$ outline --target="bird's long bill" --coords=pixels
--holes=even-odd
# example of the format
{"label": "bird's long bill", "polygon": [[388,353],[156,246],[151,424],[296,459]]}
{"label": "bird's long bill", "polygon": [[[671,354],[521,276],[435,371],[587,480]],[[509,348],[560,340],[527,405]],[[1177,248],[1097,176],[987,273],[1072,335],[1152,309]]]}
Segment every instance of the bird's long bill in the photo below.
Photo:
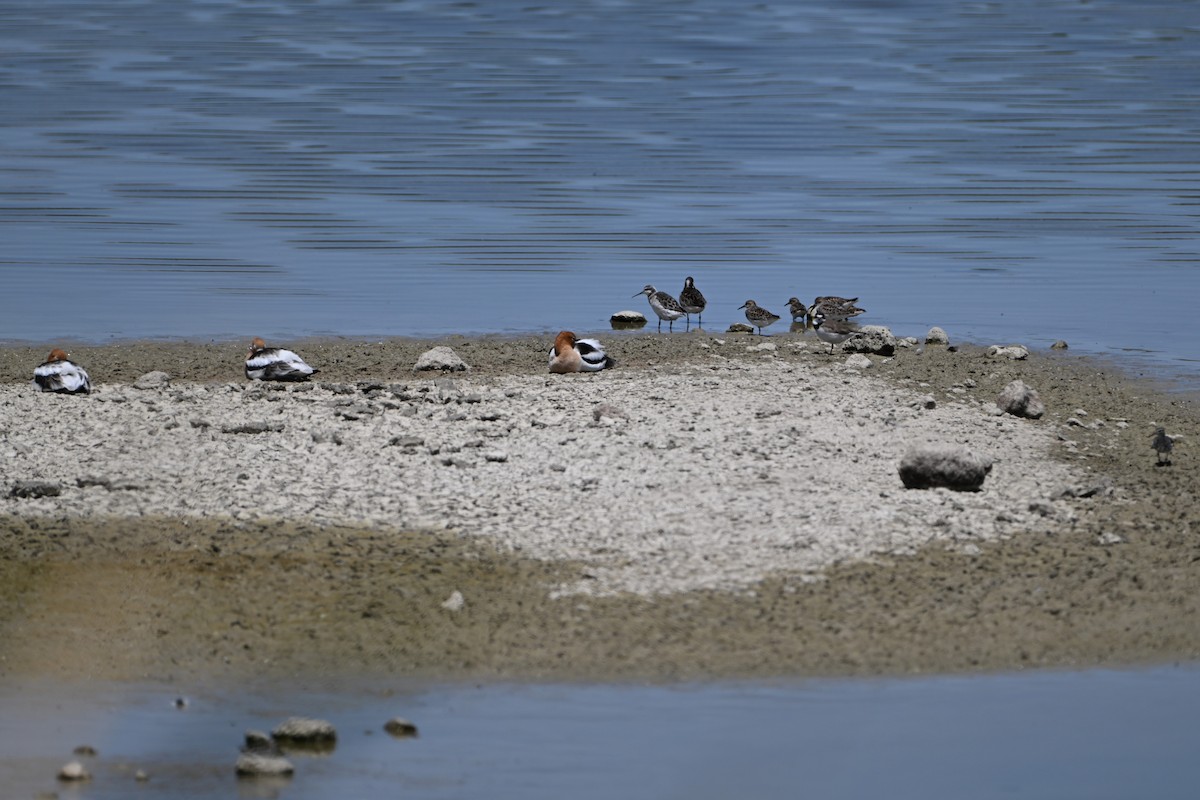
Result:
{"label": "bird's long bill", "polygon": [[746,308],[748,304],[744,303],[743,305],[738,307],[739,310],[742,309]]}

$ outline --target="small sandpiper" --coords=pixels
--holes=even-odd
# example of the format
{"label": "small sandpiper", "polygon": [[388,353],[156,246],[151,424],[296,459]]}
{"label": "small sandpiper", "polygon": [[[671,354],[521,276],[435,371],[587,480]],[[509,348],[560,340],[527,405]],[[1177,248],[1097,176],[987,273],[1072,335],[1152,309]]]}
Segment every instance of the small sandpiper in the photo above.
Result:
{"label": "small sandpiper", "polygon": [[804,322],[808,314],[808,307],[796,297],[790,297],[787,303],[793,322]]}
{"label": "small sandpiper", "polygon": [[847,298],[835,296],[822,296],[816,298],[808,310],[810,317],[815,317],[819,314],[825,316],[827,320],[840,319],[847,319],[865,313],[865,309],[856,306],[858,298]]}
{"label": "small sandpiper", "polygon": [[669,321],[669,332],[673,331],[673,322],[686,314],[685,310],[675,298],[665,292],[656,290],[654,286],[647,284],[642,291],[633,296],[645,295],[651,308],[659,318],[658,329],[661,333],[661,321],[665,320]]}
{"label": "small sandpiper", "polygon": [[1170,454],[1173,448],[1174,438],[1166,434],[1164,427],[1158,427],[1153,435],[1151,446],[1157,453],[1157,466],[1163,466],[1171,464]]}
{"label": "small sandpiper", "polygon": [[690,325],[690,314],[694,313],[698,314],[698,324],[702,323],[702,313],[707,304],[706,298],[695,286],[693,277],[685,277],[684,287],[679,296],[679,304],[689,316],[687,321]]}
{"label": "small sandpiper", "polygon": [[857,325],[844,319],[830,319],[821,314],[813,316],[813,327],[819,339],[830,344],[830,354],[832,354],[834,345],[843,343],[854,335],[857,330]]}
{"label": "small sandpiper", "polygon": [[748,322],[753,326],[757,328],[759,335],[762,335],[762,329],[772,324],[780,319],[780,317],[766,309],[759,306],[752,300],[747,300],[739,309],[745,309],[745,315]]}

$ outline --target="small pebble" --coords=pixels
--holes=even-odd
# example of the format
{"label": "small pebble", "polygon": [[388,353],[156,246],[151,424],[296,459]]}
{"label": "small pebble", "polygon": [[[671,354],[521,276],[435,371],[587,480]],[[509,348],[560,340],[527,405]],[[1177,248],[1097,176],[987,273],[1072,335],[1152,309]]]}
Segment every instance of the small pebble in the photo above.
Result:
{"label": "small pebble", "polygon": [[91,780],[91,775],[82,763],[78,761],[71,761],[60,768],[57,776],[60,781],[74,782]]}

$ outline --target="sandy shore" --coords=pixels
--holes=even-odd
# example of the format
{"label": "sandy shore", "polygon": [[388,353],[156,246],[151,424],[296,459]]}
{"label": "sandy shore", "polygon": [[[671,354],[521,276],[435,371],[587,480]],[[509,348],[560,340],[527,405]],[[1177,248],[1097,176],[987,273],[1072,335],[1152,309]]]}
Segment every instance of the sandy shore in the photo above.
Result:
{"label": "sandy shore", "polygon": [[[1198,429],[1193,405],[1066,353],[997,361],[979,348],[905,350],[857,370],[809,336],[691,335],[606,335],[619,368],[592,376],[549,376],[543,370],[550,337],[446,339],[472,370],[452,375],[413,374],[411,366],[431,342],[323,340],[295,344],[321,372],[310,385],[253,385],[240,376],[241,343],[143,343],[71,348],[98,387],[90,397],[44,396],[28,388],[29,373],[48,348],[0,348],[0,462],[7,485],[36,480],[58,488],[54,497],[0,497],[2,674],[174,678],[390,671],[429,676],[677,677],[908,672],[1193,659],[1200,650],[1194,591],[1200,547],[1194,541],[1196,474],[1187,450]],[[996,461],[981,493],[904,490],[895,470],[905,450],[920,442],[963,445]],[[1037,421],[995,414],[990,403],[1014,377],[1038,389],[1050,411]],[[1158,423],[1183,436],[1171,467],[1156,468],[1148,437]],[[172,375],[169,387],[137,390],[131,382],[155,368]]]}

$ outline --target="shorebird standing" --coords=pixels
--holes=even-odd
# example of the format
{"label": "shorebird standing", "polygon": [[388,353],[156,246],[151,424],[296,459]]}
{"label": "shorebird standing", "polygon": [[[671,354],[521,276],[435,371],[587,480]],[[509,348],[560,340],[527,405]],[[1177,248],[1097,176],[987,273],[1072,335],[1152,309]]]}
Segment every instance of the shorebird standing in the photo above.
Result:
{"label": "shorebird standing", "polygon": [[90,379],[86,371],[80,366],[69,360],[67,353],[60,349],[56,348],[50,352],[46,361],[34,369],[33,383],[40,391],[75,394],[85,394],[90,392]]}
{"label": "shorebird standing", "polygon": [[816,314],[813,319],[813,328],[819,339],[830,344],[830,354],[832,354],[834,345],[839,344],[852,337],[857,330],[856,325],[843,319],[830,319],[821,314]]}
{"label": "shorebird standing", "polygon": [[669,332],[673,331],[673,321],[685,315],[685,311],[678,301],[666,292],[656,290],[654,286],[647,284],[642,291],[633,296],[645,295],[651,308],[659,318],[658,329],[661,333],[661,321],[665,320],[669,321]]}
{"label": "shorebird standing", "polygon": [[698,324],[702,323],[702,313],[707,304],[706,298],[695,286],[693,277],[685,277],[684,287],[679,296],[679,304],[689,316],[687,321],[690,325],[690,314],[695,312],[698,316]]}
{"label": "shorebird standing", "polygon": [[759,335],[762,335],[762,329],[772,324],[780,319],[780,317],[766,309],[759,306],[752,300],[748,300],[738,309],[745,309],[745,315],[748,322],[753,326],[757,328]]}
{"label": "shorebird standing", "polygon": [[828,320],[840,319],[844,320],[865,313],[865,309],[856,306],[858,298],[847,298],[835,296],[822,296],[816,298],[808,310],[809,317],[814,318],[818,315],[822,315]]}
{"label": "shorebird standing", "polygon": [[549,354],[549,371],[555,374],[598,371],[615,365],[616,361],[606,354],[600,342],[595,339],[579,339],[573,331],[560,331]]}
{"label": "shorebird standing", "polygon": [[1170,454],[1173,448],[1174,438],[1166,434],[1164,427],[1158,427],[1153,435],[1151,446],[1157,453],[1157,465],[1162,466],[1171,464]]}
{"label": "shorebird standing", "polygon": [[793,322],[803,322],[808,315],[808,307],[796,297],[790,297],[787,303]]}
{"label": "shorebird standing", "polygon": [[300,381],[319,371],[306,364],[301,357],[291,350],[276,348],[267,348],[262,338],[255,337],[252,341],[245,362],[245,373],[248,379],[272,381]]}

